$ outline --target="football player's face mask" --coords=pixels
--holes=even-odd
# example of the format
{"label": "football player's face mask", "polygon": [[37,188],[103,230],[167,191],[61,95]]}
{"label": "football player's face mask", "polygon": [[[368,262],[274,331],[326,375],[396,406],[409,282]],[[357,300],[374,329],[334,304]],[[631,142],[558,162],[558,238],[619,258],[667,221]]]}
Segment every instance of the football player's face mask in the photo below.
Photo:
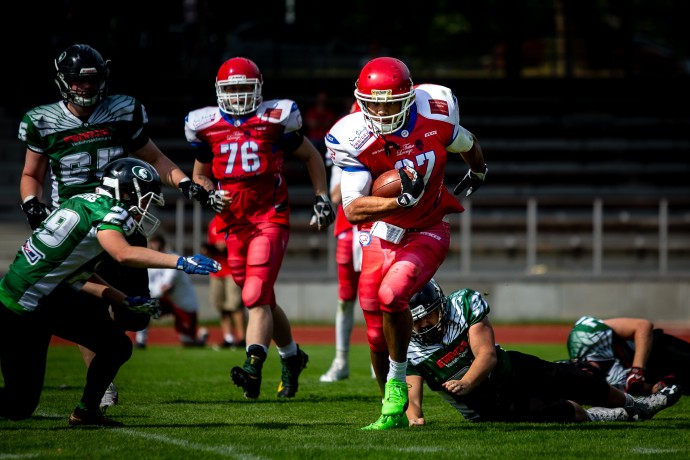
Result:
{"label": "football player's face mask", "polygon": [[441,318],[441,313],[440,309],[436,309],[413,323],[413,334],[415,338],[424,343],[440,343],[443,338],[443,328]]}
{"label": "football player's face mask", "polygon": [[354,94],[363,114],[368,127],[375,134],[390,134],[402,128],[405,123],[416,96],[408,68],[403,62],[397,59],[388,57],[381,57],[369,61],[363,68],[355,85],[356,87]]}
{"label": "football player's face mask", "polygon": [[262,102],[262,86],[263,82],[261,73],[257,65],[252,61],[246,58],[236,57],[228,60],[222,64],[217,74],[215,85],[218,105],[223,112],[235,116],[244,115],[255,111]]}
{"label": "football player's face mask", "polygon": [[446,299],[439,285],[432,279],[421,291],[413,296],[410,301],[410,307],[413,320],[412,340],[427,344],[432,344],[441,343],[445,334],[444,318],[444,314]]}
{"label": "football player's face mask", "polygon": [[126,207],[134,221],[137,229],[148,238],[156,231],[160,224],[160,220],[150,212],[151,206],[164,206],[164,199],[161,189],[160,177],[156,170],[149,164],[141,160],[133,158],[122,158],[108,163],[104,168],[103,174],[100,185],[96,189],[97,193],[106,195],[121,201]]}
{"label": "football player's face mask", "polygon": [[104,60],[98,51],[88,45],[76,44],[67,48],[55,61],[56,74],[55,81],[64,100],[72,104],[83,107],[94,106],[107,96],[108,90],[107,84],[110,73],[109,67],[110,61]]}

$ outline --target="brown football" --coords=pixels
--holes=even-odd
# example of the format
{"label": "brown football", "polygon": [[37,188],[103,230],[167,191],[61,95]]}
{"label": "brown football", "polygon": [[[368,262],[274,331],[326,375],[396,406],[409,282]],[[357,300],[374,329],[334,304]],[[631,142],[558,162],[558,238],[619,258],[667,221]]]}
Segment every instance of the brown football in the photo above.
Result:
{"label": "brown football", "polygon": [[[376,178],[372,186],[371,194],[372,196],[392,198],[400,195],[402,191],[402,187],[399,174],[397,169],[392,169],[383,173]],[[406,172],[410,176],[412,175],[407,170]]]}

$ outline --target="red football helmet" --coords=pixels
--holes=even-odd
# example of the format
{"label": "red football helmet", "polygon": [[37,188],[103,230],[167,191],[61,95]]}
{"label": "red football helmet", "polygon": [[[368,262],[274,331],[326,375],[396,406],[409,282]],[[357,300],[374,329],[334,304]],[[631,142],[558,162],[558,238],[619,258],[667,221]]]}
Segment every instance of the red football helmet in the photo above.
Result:
{"label": "red football helmet", "polygon": [[[354,94],[370,129],[377,134],[388,134],[396,131],[402,127],[405,122],[407,114],[415,100],[415,93],[409,70],[403,62],[391,57],[380,57],[369,61],[363,68],[355,85],[356,87]],[[371,115],[367,108],[367,103],[380,103],[382,102],[391,103],[402,102],[401,110],[397,114],[382,116]]]}
{"label": "red football helmet", "polygon": [[228,60],[221,65],[217,75],[215,84],[218,104],[221,110],[232,115],[243,115],[252,112],[258,108],[262,101],[262,76],[257,64],[246,58],[236,57]]}

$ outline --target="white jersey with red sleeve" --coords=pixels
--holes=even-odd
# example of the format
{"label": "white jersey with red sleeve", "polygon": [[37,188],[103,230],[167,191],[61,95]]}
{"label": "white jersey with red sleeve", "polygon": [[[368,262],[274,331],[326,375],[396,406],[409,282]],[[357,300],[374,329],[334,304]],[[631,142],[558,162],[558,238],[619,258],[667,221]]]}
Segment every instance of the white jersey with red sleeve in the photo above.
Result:
{"label": "white jersey with red sleeve", "polygon": [[[444,173],[448,152],[464,152],[472,147],[472,135],[460,125],[457,101],[450,89],[439,85],[423,84],[415,87],[416,100],[411,109],[408,123],[395,133],[377,136],[370,131],[361,112],[351,113],[337,122],[325,138],[330,157],[336,166],[342,168],[341,189],[344,207],[360,196],[370,195],[371,185],[376,178],[387,170],[411,166],[424,177],[425,193],[415,207],[404,209],[382,220],[406,229],[419,229],[428,227],[441,221],[445,215],[465,211],[456,198],[449,193],[444,183]],[[371,224],[366,224],[360,227],[366,230]]]}
{"label": "white jersey with red sleeve", "polygon": [[221,189],[226,190],[233,201],[229,210],[220,215],[219,230],[240,222],[254,223],[273,222],[288,225],[290,211],[287,184],[283,176],[284,153],[283,144],[290,136],[295,136],[302,125],[302,118],[296,102],[286,99],[263,101],[254,113],[241,117],[232,117],[220,111],[219,107],[206,107],[190,112],[185,119],[185,134],[188,142],[195,146],[205,145],[211,148],[212,156],[197,155],[197,160],[203,163],[212,163],[212,172]]}

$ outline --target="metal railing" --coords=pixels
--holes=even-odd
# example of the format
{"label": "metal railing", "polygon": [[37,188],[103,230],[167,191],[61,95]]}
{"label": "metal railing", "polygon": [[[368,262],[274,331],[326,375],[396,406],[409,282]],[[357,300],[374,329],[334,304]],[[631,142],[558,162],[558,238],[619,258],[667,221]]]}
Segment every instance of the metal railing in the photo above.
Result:
{"label": "metal railing", "polygon": [[[613,273],[643,273],[660,276],[690,273],[690,204],[687,199],[671,204],[668,199],[609,199],[597,197],[568,204],[554,204],[568,201],[553,196],[537,198],[495,197],[463,200],[464,213],[451,217],[451,228],[456,238],[452,238],[450,253],[440,270],[457,272],[461,276],[484,274],[542,275],[549,274],[600,276]],[[328,279],[336,277],[335,240],[331,231],[315,232],[308,225],[309,211],[293,208],[291,236],[280,277],[285,278],[309,275]],[[175,204],[174,227],[175,248],[180,253],[188,251],[199,252],[206,237],[206,226],[212,215],[197,203],[179,199]]]}

